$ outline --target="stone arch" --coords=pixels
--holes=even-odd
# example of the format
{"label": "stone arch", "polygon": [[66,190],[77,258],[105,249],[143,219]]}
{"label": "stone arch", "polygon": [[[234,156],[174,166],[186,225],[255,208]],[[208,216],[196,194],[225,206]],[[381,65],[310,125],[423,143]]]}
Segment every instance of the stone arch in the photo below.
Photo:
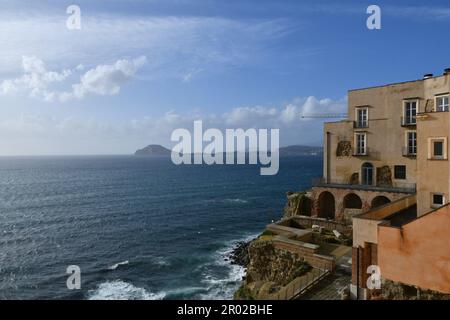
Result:
{"label": "stone arch", "polygon": [[391,202],[391,201],[388,197],[380,195],[373,198],[371,202],[371,208],[376,208],[384,205]]}
{"label": "stone arch", "polygon": [[354,193],[350,193],[345,196],[343,201],[344,209],[362,209],[362,201],[360,197],[356,194]]}
{"label": "stone arch", "polygon": [[335,218],[335,198],[334,196],[331,192],[325,191],[319,195],[318,200],[318,216],[322,218],[333,219]]}

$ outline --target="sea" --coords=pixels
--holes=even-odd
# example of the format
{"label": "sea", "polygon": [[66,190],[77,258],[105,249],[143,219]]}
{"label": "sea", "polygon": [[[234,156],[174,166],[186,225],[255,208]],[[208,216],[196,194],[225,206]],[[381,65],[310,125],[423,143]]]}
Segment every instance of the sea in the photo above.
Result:
{"label": "sea", "polygon": [[[293,156],[281,158],[279,174],[272,176],[261,176],[258,165],[175,165],[167,158],[131,156],[43,156],[39,157],[0,157],[0,299],[232,299],[245,274],[244,267],[231,264],[229,257],[233,249],[239,242],[251,240],[264,230],[265,225],[282,217],[288,191],[297,191],[309,188],[312,179],[322,174],[322,156]],[[75,275],[68,272],[69,265],[79,268],[80,289],[66,286],[69,278]]]}

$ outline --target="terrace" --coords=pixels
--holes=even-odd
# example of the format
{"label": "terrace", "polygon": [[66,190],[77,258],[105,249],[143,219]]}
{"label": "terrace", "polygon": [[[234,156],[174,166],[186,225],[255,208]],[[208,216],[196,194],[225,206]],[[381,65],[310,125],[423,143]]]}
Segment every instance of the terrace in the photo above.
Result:
{"label": "terrace", "polygon": [[353,183],[347,182],[340,180],[332,180],[324,178],[315,178],[312,182],[312,186],[314,187],[337,188],[341,189],[358,190],[375,191],[380,192],[390,192],[401,193],[416,194],[416,183],[400,183],[396,182],[395,185],[379,185],[367,184]]}

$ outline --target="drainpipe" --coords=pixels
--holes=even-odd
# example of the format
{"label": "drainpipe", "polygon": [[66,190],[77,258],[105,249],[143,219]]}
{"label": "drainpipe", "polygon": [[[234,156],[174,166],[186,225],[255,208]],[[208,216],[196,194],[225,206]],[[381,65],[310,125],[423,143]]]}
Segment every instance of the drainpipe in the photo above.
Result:
{"label": "drainpipe", "polygon": [[326,132],[326,146],[327,150],[326,167],[326,183],[329,184],[330,182],[330,168],[331,150],[331,145],[330,147],[331,141],[331,134],[330,132]]}
{"label": "drainpipe", "polygon": [[360,285],[359,281],[360,275],[359,277],[360,265],[360,248],[358,245],[357,249],[356,266],[356,275],[357,279],[356,284],[356,300],[359,300],[359,289]]}

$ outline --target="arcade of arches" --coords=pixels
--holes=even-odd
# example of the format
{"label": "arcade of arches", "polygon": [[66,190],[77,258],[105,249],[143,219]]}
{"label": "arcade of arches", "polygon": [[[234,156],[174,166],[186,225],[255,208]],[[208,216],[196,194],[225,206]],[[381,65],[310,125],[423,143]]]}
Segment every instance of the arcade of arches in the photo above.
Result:
{"label": "arcade of arches", "polygon": [[342,188],[313,187],[312,192],[312,206],[311,215],[328,219],[343,220],[348,215],[352,216],[359,213],[367,211],[373,208],[379,207],[396,200],[404,197],[409,194],[404,193],[390,192],[381,192],[365,190],[357,190]]}

